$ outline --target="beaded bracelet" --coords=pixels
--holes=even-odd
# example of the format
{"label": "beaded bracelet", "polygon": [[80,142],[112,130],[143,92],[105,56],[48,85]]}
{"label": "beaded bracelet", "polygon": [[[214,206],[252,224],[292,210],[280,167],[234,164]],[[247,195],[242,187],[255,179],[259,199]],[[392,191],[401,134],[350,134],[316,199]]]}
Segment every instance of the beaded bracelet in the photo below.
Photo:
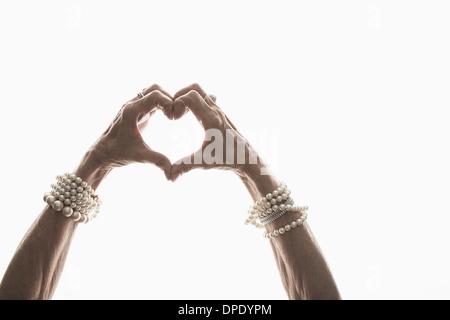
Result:
{"label": "beaded bracelet", "polygon": [[275,221],[281,217],[286,213],[290,211],[299,211],[303,213],[305,213],[308,208],[309,207],[300,207],[296,206],[291,210],[287,210],[287,207],[286,209],[281,211],[275,215],[268,219],[264,220],[260,220],[260,221],[264,227],[265,226]]}
{"label": "beaded bracelet", "polygon": [[252,206],[250,210],[252,214],[257,214],[261,217],[265,216],[270,213],[273,209],[278,207],[277,204],[288,199],[291,192],[285,185],[281,186],[272,192],[263,197]]}
{"label": "beaded bracelet", "polygon": [[279,212],[289,208],[288,212],[289,211],[291,210],[294,204],[294,200],[290,197],[282,204],[278,205],[274,208],[267,212],[267,214],[263,216],[258,216],[259,220],[263,221],[269,219],[273,216]]}
{"label": "beaded bracelet", "polygon": [[283,227],[277,229],[273,231],[265,233],[264,237],[268,239],[271,239],[278,236],[290,231],[298,226],[301,226],[307,218],[307,214],[305,212],[301,217]]}
{"label": "beaded bracelet", "polygon": [[268,194],[257,201],[251,206],[248,212],[250,216],[245,220],[245,224],[251,224],[258,228],[262,228],[278,219],[287,212],[292,211],[300,211],[303,215],[308,208],[309,207],[300,207],[295,205],[293,200],[290,196],[291,192],[286,185],[282,185],[271,193]]}
{"label": "beaded bracelet", "polygon": [[57,183],[51,185],[52,190],[48,193],[44,194],[44,201],[56,211],[61,211],[64,216],[71,217],[74,221],[78,221],[84,223],[88,222],[97,216],[101,203],[97,195],[94,195],[94,191],[90,185],[74,174],[65,173],[56,177]]}

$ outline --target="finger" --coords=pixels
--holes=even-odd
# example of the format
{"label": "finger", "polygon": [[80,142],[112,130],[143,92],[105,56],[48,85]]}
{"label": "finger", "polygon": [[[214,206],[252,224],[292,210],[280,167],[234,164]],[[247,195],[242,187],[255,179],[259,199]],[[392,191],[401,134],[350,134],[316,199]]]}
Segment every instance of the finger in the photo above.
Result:
{"label": "finger", "polygon": [[163,171],[165,175],[167,180],[171,180],[171,171],[172,165],[170,160],[164,155],[160,153],[153,150],[147,146],[146,146],[145,150],[142,154],[141,157],[140,162],[145,163],[149,163],[153,164],[159,168]]}
{"label": "finger", "polygon": [[177,161],[172,165],[170,179],[172,181],[176,181],[179,177],[185,173],[190,171],[196,168],[203,168],[202,162],[203,153],[203,149],[199,149],[198,151]]}
{"label": "finger", "polygon": [[[174,99],[178,99],[177,98],[182,96],[193,90],[198,92],[199,94],[202,98],[206,96],[206,92],[202,89],[200,85],[196,83],[193,84],[184,88],[180,90],[174,95]],[[176,108],[174,104],[174,119],[178,119],[185,115],[189,110],[188,108],[183,107],[179,104]]]}
{"label": "finger", "polygon": [[174,95],[174,99],[176,99],[181,96],[187,93],[192,90],[193,90],[197,91],[203,98],[206,94],[206,92],[202,89],[200,85],[196,83],[193,84],[184,88],[180,90]]}
{"label": "finger", "polygon": [[[157,90],[162,92],[163,93],[167,96],[173,99],[173,97],[160,86],[158,84],[154,84],[144,89],[140,92],[144,96],[148,94],[153,91]],[[133,102],[143,98],[139,94],[129,101],[127,102]]]}
{"label": "finger", "polygon": [[196,90],[192,90],[177,98],[176,98],[173,104],[174,112],[175,116],[177,115],[177,111],[188,109],[192,111],[192,112],[201,123],[207,123],[212,116],[214,111],[211,109],[205,101]]}
{"label": "finger", "polygon": [[128,105],[124,110],[124,115],[126,112],[137,118],[137,120],[141,120],[146,114],[151,112],[158,108],[163,110],[165,115],[170,118],[172,117],[173,105],[173,100],[160,91],[158,90],[154,90],[146,95],[142,98]]}

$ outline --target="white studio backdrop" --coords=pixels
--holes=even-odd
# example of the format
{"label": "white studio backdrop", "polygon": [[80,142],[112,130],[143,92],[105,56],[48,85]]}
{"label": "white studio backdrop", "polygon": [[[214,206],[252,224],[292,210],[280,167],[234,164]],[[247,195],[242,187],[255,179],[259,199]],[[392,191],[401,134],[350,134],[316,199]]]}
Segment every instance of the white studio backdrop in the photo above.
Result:
{"label": "white studio backdrop", "polygon": [[[0,272],[2,276],[23,235],[43,208],[42,196],[56,175],[74,169],[89,146],[100,136],[122,105],[144,87],[157,83],[172,93],[196,81],[218,97],[218,104],[267,160],[278,177],[289,185],[297,202],[310,206],[309,221],[345,299],[450,299],[450,261],[448,252],[450,213],[449,85],[450,63],[448,1],[55,1],[0,1],[0,121],[1,149]],[[258,231],[243,224],[251,198],[237,177],[230,172],[194,171],[180,178],[176,183],[167,182],[159,169],[149,165],[134,165],[114,170],[98,189],[104,204],[96,221],[78,228],[54,299],[286,299],[269,244]],[[173,160],[199,147],[203,133],[192,115],[173,123],[156,114],[144,135],[150,146],[167,154]]]}

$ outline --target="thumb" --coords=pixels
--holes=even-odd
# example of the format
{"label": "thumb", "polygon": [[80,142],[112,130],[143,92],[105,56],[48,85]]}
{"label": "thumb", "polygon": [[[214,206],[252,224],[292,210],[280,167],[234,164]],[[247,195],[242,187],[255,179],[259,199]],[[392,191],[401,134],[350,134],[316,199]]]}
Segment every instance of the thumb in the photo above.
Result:
{"label": "thumb", "polygon": [[170,180],[171,176],[171,172],[172,166],[171,161],[164,155],[158,152],[154,151],[150,149],[147,149],[143,162],[149,163],[153,164],[159,168],[163,171],[165,175],[167,180]]}
{"label": "thumb", "polygon": [[192,170],[192,169],[199,168],[203,168],[203,162],[202,157],[203,155],[202,148],[194,153],[179,160],[175,162],[172,166],[170,179],[171,181],[175,181],[183,174]]}

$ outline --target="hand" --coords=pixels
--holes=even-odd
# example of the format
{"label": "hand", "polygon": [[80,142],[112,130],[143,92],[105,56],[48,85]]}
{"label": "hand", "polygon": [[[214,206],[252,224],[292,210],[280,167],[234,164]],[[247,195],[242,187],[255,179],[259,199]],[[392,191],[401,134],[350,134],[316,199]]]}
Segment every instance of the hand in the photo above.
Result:
{"label": "hand", "polygon": [[167,179],[170,179],[171,164],[170,160],[164,155],[153,150],[144,142],[140,132],[146,125],[152,114],[158,109],[162,109],[166,116],[172,119],[173,111],[173,100],[169,94],[164,91],[157,85],[153,85],[143,91],[143,97],[136,97],[125,103],[113,121],[102,135],[94,144],[83,162],[88,162],[93,163],[97,170],[110,171],[112,168],[124,166],[135,162],[142,163],[150,163],[154,164],[164,171]]}
{"label": "hand", "polygon": [[258,174],[263,165],[257,153],[220,108],[206,93],[198,84],[194,84],[177,92],[174,97],[175,98],[173,106],[174,118],[177,119],[184,115],[188,110],[191,110],[205,130],[205,138],[200,149],[193,154],[182,158],[172,165],[171,180],[174,181],[181,175],[193,169],[198,168],[207,169],[214,168],[227,170],[231,170],[242,177],[251,174]]}

